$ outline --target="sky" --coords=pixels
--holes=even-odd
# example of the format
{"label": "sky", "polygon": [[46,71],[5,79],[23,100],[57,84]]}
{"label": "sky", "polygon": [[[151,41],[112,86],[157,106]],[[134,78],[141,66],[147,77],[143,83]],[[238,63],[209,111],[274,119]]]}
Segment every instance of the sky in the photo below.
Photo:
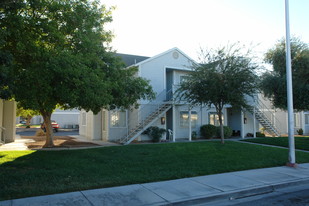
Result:
{"label": "sky", "polygon": [[[108,7],[117,6],[113,13],[113,22],[106,26],[113,32],[115,36],[111,45],[117,52],[151,57],[172,48],[177,47],[192,58],[198,60],[200,48],[217,48],[232,43],[238,42],[252,48],[257,55],[262,57],[267,50],[273,47],[276,42],[285,36],[285,0],[173,0],[102,0],[100,2]],[[290,24],[290,34],[298,37],[304,42],[309,43],[309,0],[289,0]]]}

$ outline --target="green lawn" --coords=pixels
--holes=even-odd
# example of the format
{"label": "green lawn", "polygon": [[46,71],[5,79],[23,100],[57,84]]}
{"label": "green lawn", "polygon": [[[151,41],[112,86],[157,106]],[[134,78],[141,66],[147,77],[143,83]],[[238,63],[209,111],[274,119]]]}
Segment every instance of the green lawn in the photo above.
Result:
{"label": "green lawn", "polygon": [[[16,124],[16,127],[19,128],[25,128],[28,126],[25,124]],[[37,125],[33,124],[35,125],[30,125],[30,128],[40,128],[41,125],[39,124]]]}
{"label": "green lawn", "polygon": [[[284,147],[288,147],[288,137],[267,137],[265,138],[258,138],[254,139],[242,140],[243,141],[257,143],[263,144],[280,146]],[[298,149],[305,150],[309,151],[309,137],[295,137],[295,148]]]}
{"label": "green lawn", "polygon": [[[51,151],[20,151],[0,152],[0,200],[48,194],[114,186],[157,181],[235,171],[286,165],[288,157],[288,150],[277,148],[271,148],[255,145],[232,142],[227,142],[223,145],[218,141],[212,141],[209,142],[175,143],[165,144],[131,145],[79,150]],[[297,152],[297,159],[298,163],[309,162],[309,153]]]}

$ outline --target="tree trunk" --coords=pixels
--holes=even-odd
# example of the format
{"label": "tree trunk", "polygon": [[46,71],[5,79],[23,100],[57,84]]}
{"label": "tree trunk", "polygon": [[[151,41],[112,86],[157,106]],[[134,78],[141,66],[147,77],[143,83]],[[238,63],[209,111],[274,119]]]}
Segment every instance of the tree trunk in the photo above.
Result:
{"label": "tree trunk", "polygon": [[222,110],[218,112],[220,126],[220,130],[221,142],[223,145],[225,143],[224,138],[224,131],[222,119]]}
{"label": "tree trunk", "polygon": [[32,116],[31,115],[27,115],[26,126],[29,126],[30,128],[30,122],[32,118]]}
{"label": "tree trunk", "polygon": [[53,131],[51,121],[51,112],[47,112],[43,111],[43,113],[41,110],[41,115],[43,116],[45,128],[46,128],[46,142],[44,146],[42,147],[47,148],[53,147],[55,146],[53,142]]}

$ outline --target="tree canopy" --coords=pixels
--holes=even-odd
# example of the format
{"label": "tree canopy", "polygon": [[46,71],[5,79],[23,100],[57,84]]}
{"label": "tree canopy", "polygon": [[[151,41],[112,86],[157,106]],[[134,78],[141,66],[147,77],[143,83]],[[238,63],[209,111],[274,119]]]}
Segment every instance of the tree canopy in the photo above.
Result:
{"label": "tree canopy", "polygon": [[192,104],[205,105],[210,106],[214,105],[218,114],[221,128],[221,135],[222,143],[224,143],[224,138],[222,116],[222,111],[225,105],[231,105],[235,107],[242,108],[247,107],[246,95],[252,95],[256,92],[257,80],[258,78],[255,71],[258,67],[253,61],[249,51],[245,52],[242,52],[243,49],[237,44],[225,46],[217,49],[202,51],[201,55],[202,62],[194,67],[193,70],[185,81],[181,83],[178,92],[180,98],[184,99]]}
{"label": "tree canopy", "polygon": [[30,127],[31,120],[33,117],[34,116],[39,115],[41,114],[37,111],[35,111],[30,109],[26,109],[22,108],[18,103],[16,111],[16,115],[17,117],[21,117],[26,118],[26,123],[27,127]]}
{"label": "tree canopy", "polygon": [[[263,74],[261,84],[261,88],[264,93],[266,97],[270,98],[274,106],[278,108],[286,110],[287,108],[287,97],[286,62],[286,58],[285,41],[286,40],[282,39],[275,44],[274,48],[268,50],[265,56],[265,61],[272,65],[272,71],[269,71]],[[291,41],[292,82],[293,88],[293,102],[295,110],[309,110],[309,48],[307,44],[296,38],[292,38]]]}
{"label": "tree canopy", "polygon": [[1,3],[0,14],[1,41],[0,48],[0,72],[1,76],[0,91],[1,98],[14,98],[25,109],[31,109],[40,112],[47,127],[47,141],[45,146],[53,146],[50,118],[52,112],[58,105],[63,108],[77,108],[98,113],[102,108],[127,107],[135,103],[137,99],[152,97],[152,90],[147,80],[135,76],[136,68],[124,69],[124,65],[114,55],[109,45],[113,34],[105,28],[107,23],[112,21],[111,11],[97,1],[83,0],[18,0],[14,1],[5,0]]}

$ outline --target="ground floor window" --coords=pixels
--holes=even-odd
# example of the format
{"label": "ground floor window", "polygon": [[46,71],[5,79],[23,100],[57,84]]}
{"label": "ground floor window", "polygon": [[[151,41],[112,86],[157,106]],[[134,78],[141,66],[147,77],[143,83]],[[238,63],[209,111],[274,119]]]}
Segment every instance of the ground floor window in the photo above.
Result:
{"label": "ground floor window", "polygon": [[305,114],[305,124],[309,124],[309,114]]}
{"label": "ground floor window", "polygon": [[[189,112],[187,111],[181,111],[180,114],[180,127],[183,128],[188,128],[189,126]],[[191,127],[195,128],[197,125],[198,116],[196,111],[191,111]]]}
{"label": "ground floor window", "polygon": [[[216,113],[212,112],[210,113],[209,114],[209,124],[216,126],[219,126],[220,124],[219,119],[219,115]],[[224,125],[224,117],[222,113],[222,122]]]}
{"label": "ground floor window", "polygon": [[111,127],[126,127],[126,111],[117,110],[113,110],[112,112],[111,110]]}

